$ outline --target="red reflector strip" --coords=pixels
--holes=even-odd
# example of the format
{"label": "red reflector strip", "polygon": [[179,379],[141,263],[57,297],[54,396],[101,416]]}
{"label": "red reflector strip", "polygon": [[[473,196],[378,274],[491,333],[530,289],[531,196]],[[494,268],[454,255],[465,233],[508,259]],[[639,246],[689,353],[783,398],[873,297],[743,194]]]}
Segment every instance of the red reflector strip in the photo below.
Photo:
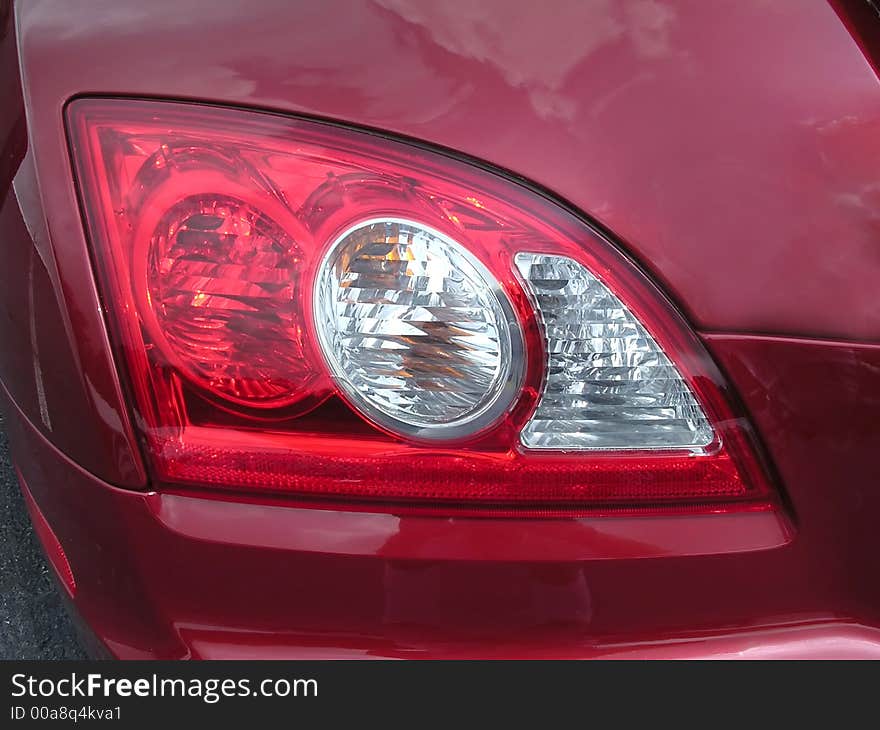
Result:
{"label": "red reflector strip", "polygon": [[[585,504],[608,506],[637,503],[646,506],[684,500],[699,502],[736,501],[763,496],[744,483],[730,458],[724,453],[709,458],[671,453],[630,456],[611,456],[579,460],[556,456],[511,454],[491,455],[444,453],[421,454],[417,448],[402,446],[382,454],[359,455],[357,445],[340,441],[337,448],[318,452],[301,443],[302,452],[298,454],[266,445],[258,450],[195,446],[192,439],[183,448],[178,441],[168,440],[161,451],[162,463],[169,466],[162,476],[167,484],[184,483],[249,487],[296,493],[304,496],[375,500],[414,500],[431,503],[457,501],[483,504],[506,504],[520,508],[544,504],[570,505]],[[364,443],[365,450],[375,450],[375,444]]]}

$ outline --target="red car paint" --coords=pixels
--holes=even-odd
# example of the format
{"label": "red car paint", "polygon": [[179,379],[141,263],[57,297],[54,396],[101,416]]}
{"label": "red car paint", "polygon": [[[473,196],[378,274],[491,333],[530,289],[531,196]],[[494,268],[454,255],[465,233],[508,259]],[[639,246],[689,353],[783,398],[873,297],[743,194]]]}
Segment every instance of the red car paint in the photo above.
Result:
{"label": "red car paint", "polygon": [[[75,577],[74,608],[101,645],[119,657],[880,656],[880,587],[876,579],[880,414],[880,260],[877,249],[880,90],[874,68],[848,27],[856,17],[821,0],[712,3],[682,0],[566,3],[552,13],[533,3],[384,0],[369,4],[175,1],[152,3],[58,1],[2,7],[0,78],[11,102],[0,111],[3,149],[0,184],[0,270],[7,273],[0,296],[0,380],[12,449],[23,483],[61,543]],[[76,198],[63,123],[64,104],[80,94],[187,99],[315,116],[388,131],[479,158],[542,186],[610,231],[680,306],[736,389],[777,470],[786,508],[752,513],[530,520],[449,518],[304,508],[278,497],[150,490],[111,353]]]}

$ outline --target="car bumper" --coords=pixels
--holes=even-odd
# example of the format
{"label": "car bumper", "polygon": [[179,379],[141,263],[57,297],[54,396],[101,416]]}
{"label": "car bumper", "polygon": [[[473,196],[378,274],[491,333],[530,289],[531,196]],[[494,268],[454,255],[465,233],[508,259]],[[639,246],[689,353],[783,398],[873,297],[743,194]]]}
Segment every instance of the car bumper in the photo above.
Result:
{"label": "car bumper", "polygon": [[682,573],[783,547],[790,538],[789,527],[778,513],[649,518],[621,517],[574,520],[460,520],[298,507],[283,500],[256,500],[230,495],[163,494],[119,489],[97,480],[53,447],[4,395],[9,435],[23,490],[37,503],[65,551],[77,583],[70,603],[92,655],[126,658],[349,658],[880,658],[880,630],[830,613],[763,615],[754,608],[748,621],[732,622],[724,607],[705,600],[701,586],[676,598],[700,615],[685,627],[667,614],[671,606],[658,594],[652,606],[644,585],[665,574],[674,592]]}

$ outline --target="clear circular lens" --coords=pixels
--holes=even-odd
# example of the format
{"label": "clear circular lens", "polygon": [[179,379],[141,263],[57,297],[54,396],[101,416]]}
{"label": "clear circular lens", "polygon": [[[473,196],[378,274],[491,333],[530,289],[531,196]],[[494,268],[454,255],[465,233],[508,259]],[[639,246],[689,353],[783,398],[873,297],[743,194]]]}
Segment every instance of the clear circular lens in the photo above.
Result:
{"label": "clear circular lens", "polygon": [[314,316],[321,347],[339,386],[358,409],[382,426],[406,436],[428,439],[454,439],[469,436],[491,425],[512,406],[520,391],[525,364],[522,335],[515,313],[496,279],[470,252],[444,234],[419,223],[389,218],[365,221],[344,232],[328,250],[315,282]]}

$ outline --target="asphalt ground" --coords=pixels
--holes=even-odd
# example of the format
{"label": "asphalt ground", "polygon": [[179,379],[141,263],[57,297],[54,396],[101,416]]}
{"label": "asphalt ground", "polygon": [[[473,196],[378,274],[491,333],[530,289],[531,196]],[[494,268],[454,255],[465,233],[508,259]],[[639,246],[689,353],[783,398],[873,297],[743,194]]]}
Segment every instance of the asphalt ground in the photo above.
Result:
{"label": "asphalt ground", "polygon": [[86,658],[77,641],[75,631],[66,611],[44,555],[32,528],[9,457],[8,443],[3,428],[2,416],[0,416],[0,659],[78,659]]}

